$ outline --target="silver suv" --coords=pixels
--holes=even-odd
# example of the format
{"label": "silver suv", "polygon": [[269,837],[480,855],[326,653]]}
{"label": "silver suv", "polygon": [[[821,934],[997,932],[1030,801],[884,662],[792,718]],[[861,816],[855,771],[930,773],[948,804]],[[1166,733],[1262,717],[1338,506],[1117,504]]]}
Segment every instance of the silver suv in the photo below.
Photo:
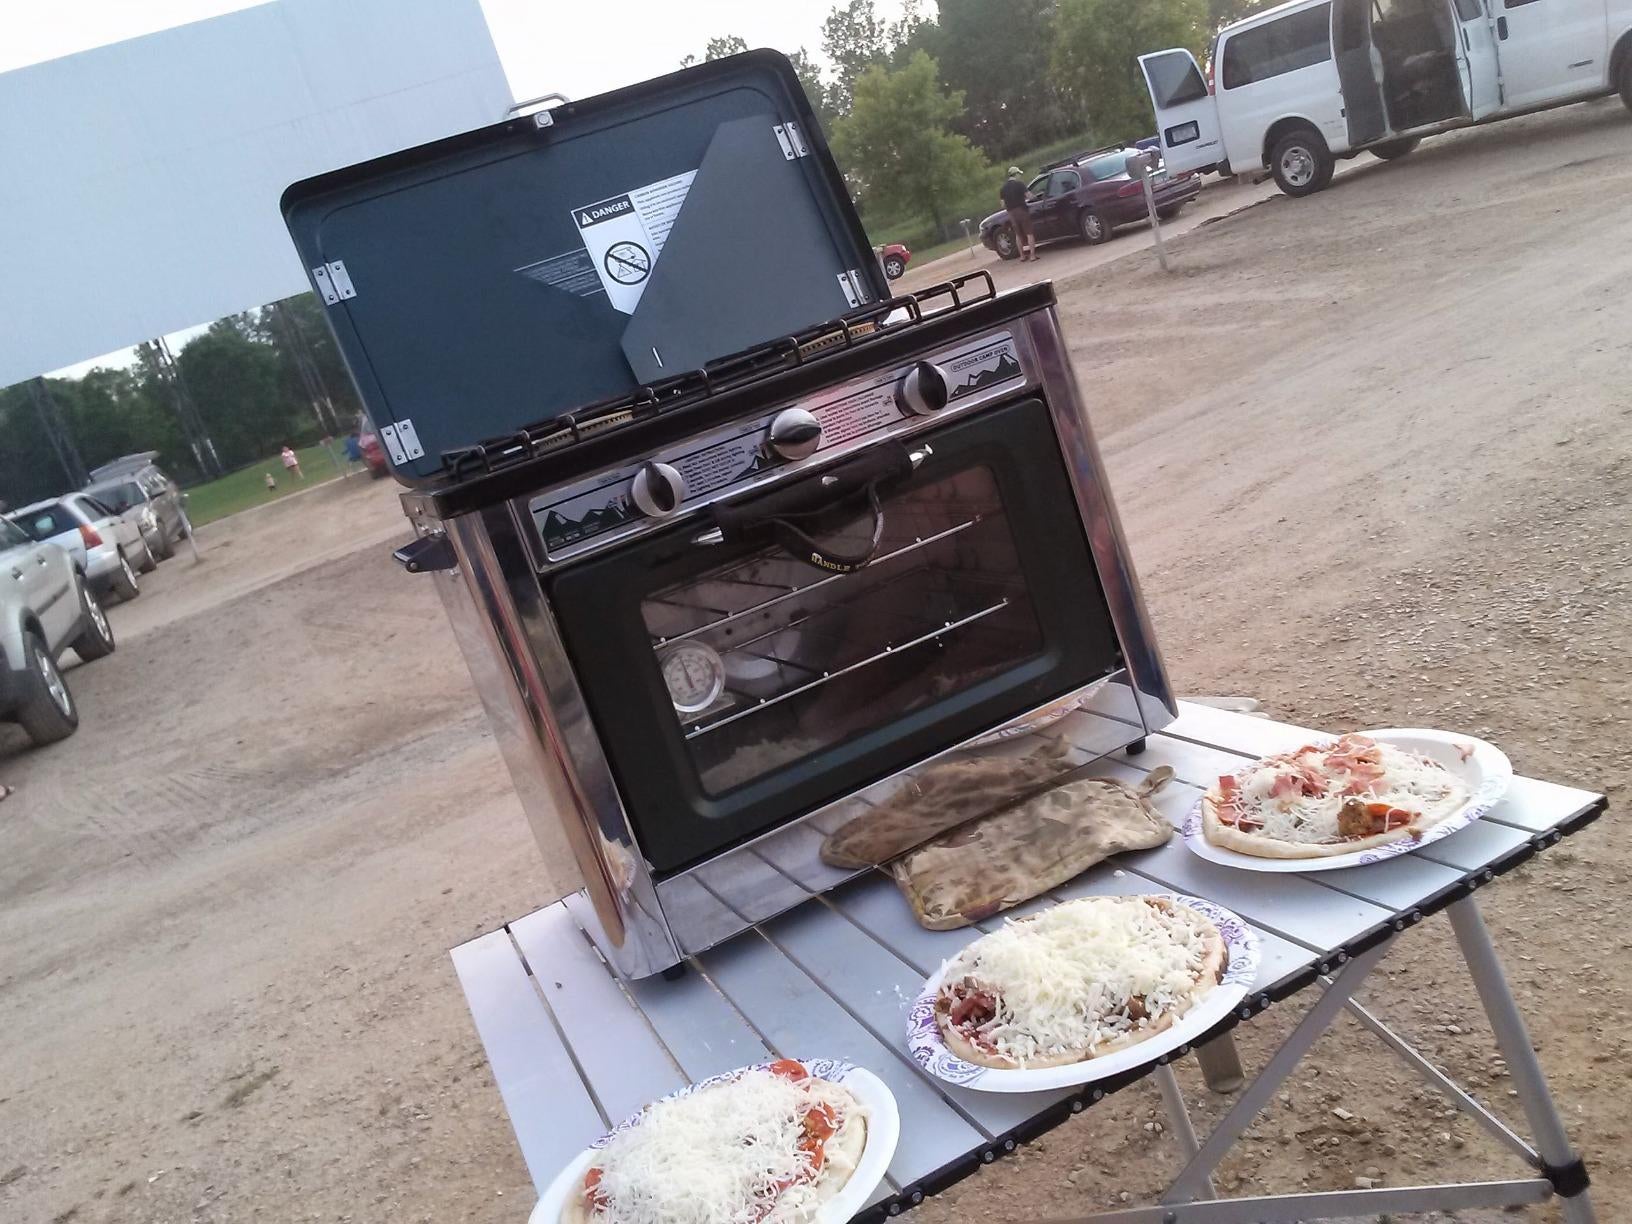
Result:
{"label": "silver suv", "polygon": [[92,473],[92,482],[84,491],[128,520],[137,522],[152,554],[160,561],[169,558],[180,540],[192,531],[186,515],[187,496],[176,483],[151,461],[155,451],[127,457],[102,466]]}
{"label": "silver suv", "polygon": [[51,743],[73,734],[79,723],[78,709],[56,662],[69,645],[86,663],[114,652],[114,636],[99,601],[67,552],[54,544],[34,542],[13,523],[0,518],[0,719],[17,722],[36,745]]}

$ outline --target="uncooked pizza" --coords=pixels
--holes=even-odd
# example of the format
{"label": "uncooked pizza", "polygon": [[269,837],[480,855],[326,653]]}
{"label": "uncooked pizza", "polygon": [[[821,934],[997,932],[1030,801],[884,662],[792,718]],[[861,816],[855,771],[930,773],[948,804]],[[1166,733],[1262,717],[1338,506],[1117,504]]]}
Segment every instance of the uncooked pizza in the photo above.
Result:
{"label": "uncooked pizza", "polygon": [[649,1107],[634,1124],[615,1133],[588,1168],[581,1187],[564,1211],[561,1224],[803,1224],[814,1219],[820,1206],[839,1193],[855,1171],[866,1142],[866,1110],[845,1086],[814,1076],[799,1061],[782,1060]]}
{"label": "uncooked pizza", "polygon": [[1206,916],[1167,897],[1091,897],[1063,903],[1029,919],[1014,921],[972,943],[946,967],[934,1011],[946,1047],[969,1063],[1003,1069],[1047,1068],[1085,1061],[1136,1045],[1170,1029],[1218,984],[1227,968],[1228,954],[1222,934]]}
{"label": "uncooked pizza", "polygon": [[1312,745],[1267,758],[1239,772],[1221,777],[1203,798],[1203,833],[1209,843],[1254,856],[1287,859],[1322,857],[1351,853],[1420,836],[1427,830],[1459,811],[1469,799],[1468,787],[1441,764],[1424,755],[1352,733],[1330,744]]}

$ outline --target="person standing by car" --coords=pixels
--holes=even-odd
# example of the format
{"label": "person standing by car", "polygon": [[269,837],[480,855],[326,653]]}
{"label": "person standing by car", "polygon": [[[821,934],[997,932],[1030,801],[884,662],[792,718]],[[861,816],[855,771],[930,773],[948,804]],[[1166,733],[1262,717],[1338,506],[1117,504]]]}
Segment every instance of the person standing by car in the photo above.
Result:
{"label": "person standing by car", "polygon": [[300,468],[298,457],[291,447],[285,445],[281,452],[281,461],[287,472],[291,474],[296,478],[303,480],[303,475]]}
{"label": "person standing by car", "polygon": [[1008,213],[1010,224],[1015,236],[1015,242],[1022,261],[1037,260],[1034,234],[1027,206],[1028,195],[1022,172],[1018,166],[1011,166],[1000,190],[1001,201]]}

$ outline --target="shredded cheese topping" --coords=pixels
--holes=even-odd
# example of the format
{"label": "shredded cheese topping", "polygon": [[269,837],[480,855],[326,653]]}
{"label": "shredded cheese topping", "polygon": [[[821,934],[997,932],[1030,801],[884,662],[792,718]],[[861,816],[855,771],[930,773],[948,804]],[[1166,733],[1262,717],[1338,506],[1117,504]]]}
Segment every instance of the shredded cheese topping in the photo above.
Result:
{"label": "shredded cheese topping", "polygon": [[[823,1196],[807,1152],[800,1147],[806,1117],[813,1107],[828,1105],[838,1126],[863,1112],[860,1104],[844,1086],[813,1077],[797,1082],[758,1068],[733,1080],[649,1106],[637,1124],[613,1136],[594,1165],[601,1170],[598,1191],[605,1201],[591,1217],[598,1224],[793,1224],[811,1219]],[[833,1162],[848,1159],[838,1143],[829,1143],[826,1154]]]}
{"label": "shredded cheese topping", "polygon": [[[980,1037],[1000,1054],[1021,1062],[1042,1056],[1082,1053],[1170,1013],[1181,1014],[1199,997],[1198,985],[1212,924],[1201,914],[1183,905],[1159,908],[1139,897],[1100,897],[1063,903],[1027,921],[1012,921],[968,947],[948,971],[947,982],[963,980],[993,996],[998,1014],[979,1029]],[[1142,1019],[1129,1015],[1130,1000],[1141,999]]]}
{"label": "shredded cheese topping", "polygon": [[[1416,815],[1437,815],[1454,809],[1467,798],[1468,788],[1436,761],[1387,744],[1351,735],[1329,749],[1309,747],[1268,759],[1237,775],[1238,788],[1234,796],[1235,822],[1242,832],[1295,844],[1334,844],[1344,840],[1338,818],[1345,804],[1353,799],[1366,804],[1379,804]],[[1357,770],[1349,768],[1343,745],[1362,744],[1377,755],[1377,766]],[[1306,794],[1295,783],[1309,769],[1322,783],[1318,794]]]}

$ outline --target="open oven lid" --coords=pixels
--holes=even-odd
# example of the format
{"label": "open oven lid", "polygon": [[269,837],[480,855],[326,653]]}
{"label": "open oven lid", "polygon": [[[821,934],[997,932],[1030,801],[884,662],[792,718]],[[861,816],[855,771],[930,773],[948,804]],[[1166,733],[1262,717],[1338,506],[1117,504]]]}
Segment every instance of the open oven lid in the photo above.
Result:
{"label": "open oven lid", "polygon": [[399,480],[418,486],[442,472],[444,453],[546,424],[578,408],[698,369],[706,362],[808,327],[887,296],[882,274],[791,64],[775,51],[761,50],[697,66],[646,83],[502,123],[296,183],[281,198],[285,221]]}

